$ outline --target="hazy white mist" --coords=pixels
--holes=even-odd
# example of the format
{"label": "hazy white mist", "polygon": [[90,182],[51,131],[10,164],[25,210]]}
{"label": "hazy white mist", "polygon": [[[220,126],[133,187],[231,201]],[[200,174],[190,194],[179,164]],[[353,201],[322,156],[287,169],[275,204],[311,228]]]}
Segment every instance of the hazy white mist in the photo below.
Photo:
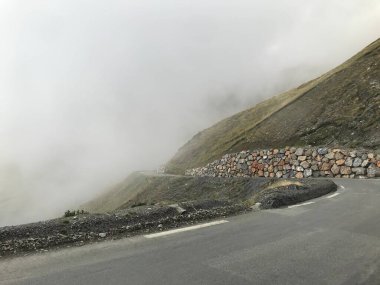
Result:
{"label": "hazy white mist", "polygon": [[61,215],[68,207],[72,209],[124,177],[133,170],[153,169],[166,162],[178,148],[200,130],[233,113],[245,109],[262,100],[319,75],[340,63],[380,36],[380,2],[376,0],[288,0],[247,1],[205,0],[137,0],[89,1],[71,0],[0,0],[0,225],[20,223]]}

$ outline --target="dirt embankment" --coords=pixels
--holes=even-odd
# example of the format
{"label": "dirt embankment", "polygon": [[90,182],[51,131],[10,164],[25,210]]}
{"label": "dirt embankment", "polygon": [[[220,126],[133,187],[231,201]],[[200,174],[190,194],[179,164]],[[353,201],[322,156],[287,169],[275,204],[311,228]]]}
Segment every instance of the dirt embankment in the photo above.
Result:
{"label": "dirt embankment", "polygon": [[131,199],[119,206],[117,210],[124,209],[138,205],[166,205],[189,201],[203,201],[208,200],[227,201],[238,204],[241,203],[253,204],[259,202],[263,204],[268,203],[268,199],[282,200],[273,204],[273,207],[279,207],[300,202],[320,196],[336,189],[332,181],[321,179],[287,179],[265,178],[229,177],[225,178],[217,177],[164,176],[149,176],[147,183],[149,186],[140,191]]}
{"label": "dirt embankment", "polygon": [[4,257],[48,250],[58,248],[84,245],[88,243],[133,236],[134,235],[165,230],[219,217],[224,217],[250,211],[260,203],[262,208],[266,209],[284,206],[300,202],[326,194],[338,188],[333,182],[326,180],[295,180],[232,178],[188,177],[176,176],[153,176],[151,186],[142,191],[132,199],[120,206],[118,210],[101,214],[87,214],[24,225],[0,228],[0,256]]}

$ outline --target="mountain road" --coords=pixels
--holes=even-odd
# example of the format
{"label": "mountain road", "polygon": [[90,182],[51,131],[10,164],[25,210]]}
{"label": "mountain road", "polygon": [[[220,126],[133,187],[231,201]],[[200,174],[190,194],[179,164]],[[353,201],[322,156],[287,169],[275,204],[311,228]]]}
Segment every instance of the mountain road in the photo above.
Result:
{"label": "mountain road", "polygon": [[380,284],[380,180],[359,180],[335,179],[334,181],[339,187],[337,192],[300,204],[278,209],[260,211],[218,220],[185,228],[113,241],[92,244],[81,247],[70,248],[22,257],[0,259],[0,284],[108,284],[296,284]]}

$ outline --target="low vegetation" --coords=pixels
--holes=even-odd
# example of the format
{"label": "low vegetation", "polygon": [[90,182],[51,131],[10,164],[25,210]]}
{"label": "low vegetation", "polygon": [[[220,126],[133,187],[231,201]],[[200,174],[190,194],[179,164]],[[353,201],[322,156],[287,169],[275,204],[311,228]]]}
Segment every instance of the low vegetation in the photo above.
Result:
{"label": "low vegetation", "polygon": [[299,181],[291,180],[277,180],[272,182],[271,182],[266,185],[265,190],[268,190],[281,187],[297,186],[301,187],[305,185]]}
{"label": "low vegetation", "polygon": [[64,217],[70,217],[79,215],[88,214],[88,212],[83,210],[75,210],[77,211],[73,210],[73,211],[68,210],[64,213]]}

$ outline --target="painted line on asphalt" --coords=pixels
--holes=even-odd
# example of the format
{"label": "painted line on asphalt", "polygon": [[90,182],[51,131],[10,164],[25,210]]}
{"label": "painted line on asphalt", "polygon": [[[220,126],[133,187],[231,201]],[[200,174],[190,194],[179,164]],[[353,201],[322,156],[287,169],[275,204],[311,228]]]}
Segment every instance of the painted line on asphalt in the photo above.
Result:
{"label": "painted line on asphalt", "polygon": [[342,185],[339,186],[343,189],[344,189],[346,188]]}
{"label": "painted line on asphalt", "polygon": [[176,229],[163,232],[156,233],[145,235],[144,236],[144,237],[149,239],[151,238],[155,238],[164,236],[178,233],[183,232],[194,230],[202,228],[209,227],[215,225],[226,223],[229,222],[226,220],[218,220],[220,221],[216,221],[202,224],[191,226],[189,227]]}
{"label": "painted line on asphalt", "polygon": [[342,193],[337,193],[330,195],[326,197],[326,198],[330,199],[335,197],[341,194]]}
{"label": "painted line on asphalt", "polygon": [[303,206],[313,204],[316,202],[307,202],[305,203],[300,204],[289,206],[287,207],[290,208],[291,208]]}

